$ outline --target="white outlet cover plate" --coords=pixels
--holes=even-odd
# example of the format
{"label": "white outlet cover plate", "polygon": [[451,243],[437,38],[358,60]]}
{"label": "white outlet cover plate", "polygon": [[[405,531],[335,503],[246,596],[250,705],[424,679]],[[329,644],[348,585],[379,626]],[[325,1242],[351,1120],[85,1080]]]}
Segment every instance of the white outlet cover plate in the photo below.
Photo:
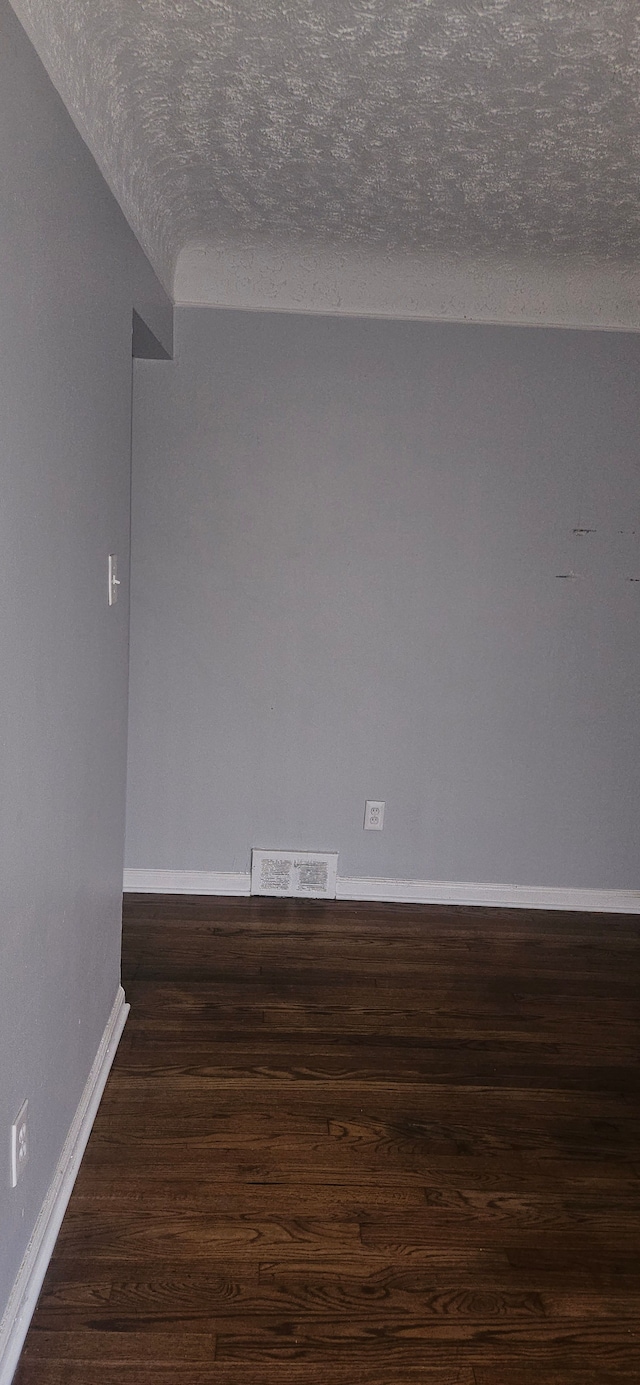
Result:
{"label": "white outlet cover plate", "polygon": [[[11,1184],[12,1188],[16,1187],[28,1160],[28,1129],[27,1124],[28,1102],[26,1099],[11,1127]],[[21,1139],[21,1130],[25,1131]]]}
{"label": "white outlet cover plate", "polygon": [[338,853],[257,849],[252,850],[251,894],[275,897],[332,898],[336,897]]}
{"label": "white outlet cover plate", "polygon": [[383,830],[385,806],[385,802],[368,800],[365,805],[364,830]]}

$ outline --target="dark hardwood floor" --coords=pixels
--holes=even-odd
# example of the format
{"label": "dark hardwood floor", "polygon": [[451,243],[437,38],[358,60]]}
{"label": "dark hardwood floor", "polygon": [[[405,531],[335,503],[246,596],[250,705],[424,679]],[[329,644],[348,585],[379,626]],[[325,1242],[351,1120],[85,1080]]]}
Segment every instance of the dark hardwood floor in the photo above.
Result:
{"label": "dark hardwood floor", "polygon": [[17,1385],[458,1385],[603,1385],[640,1380],[640,1289],[639,920],[609,916],[280,901],[128,897],[125,902],[125,985],[132,1009],[18,1368]]}

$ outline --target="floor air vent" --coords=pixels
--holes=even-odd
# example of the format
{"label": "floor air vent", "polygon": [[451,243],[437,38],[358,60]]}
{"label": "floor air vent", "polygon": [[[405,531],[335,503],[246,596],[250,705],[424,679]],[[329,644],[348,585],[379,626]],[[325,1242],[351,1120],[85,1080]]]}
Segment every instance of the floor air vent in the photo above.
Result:
{"label": "floor air vent", "polygon": [[305,852],[253,849],[252,854],[251,893],[255,895],[313,898],[335,898],[337,877],[337,853]]}

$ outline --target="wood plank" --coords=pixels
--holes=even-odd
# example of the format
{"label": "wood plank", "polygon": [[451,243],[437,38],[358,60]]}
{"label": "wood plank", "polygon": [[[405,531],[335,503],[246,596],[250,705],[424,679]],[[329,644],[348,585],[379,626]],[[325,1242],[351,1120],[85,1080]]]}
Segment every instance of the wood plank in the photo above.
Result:
{"label": "wood plank", "polygon": [[458,1317],[486,1323],[507,1318],[560,1317],[571,1319],[594,1312],[631,1318],[637,1310],[639,1294],[608,1296],[592,1292],[545,1290],[513,1287],[506,1263],[487,1253],[475,1263],[433,1270],[364,1265],[335,1258],[331,1264],[247,1262],[216,1262],[216,1270],[194,1262],[185,1267],[168,1261],[152,1267],[145,1261],[133,1266],[120,1261],[111,1280],[105,1282],[100,1262],[90,1261],[90,1277],[79,1278],[81,1262],[48,1287],[39,1306],[39,1325],[52,1331],[61,1320],[60,1307],[65,1305],[64,1328],[100,1327],[104,1330],[132,1330],[138,1321],[159,1330],[176,1330],[190,1320],[202,1331],[217,1331],[223,1319],[273,1313],[327,1317],[370,1318],[373,1310],[385,1317],[401,1315],[425,1318]]}
{"label": "wood plank", "polygon": [[46,1331],[35,1324],[30,1331],[28,1357],[31,1361],[76,1360],[100,1362],[107,1361],[125,1367],[143,1362],[148,1365],[154,1363],[181,1364],[187,1362],[213,1362],[216,1355],[216,1339],[214,1334],[189,1330],[164,1332],[156,1330],[101,1331],[95,1328],[78,1332],[71,1330]]}
{"label": "wood plank", "polygon": [[[233,1362],[200,1363],[196,1366],[184,1361],[178,1364],[138,1362],[135,1366],[135,1376],[126,1376],[135,1385],[249,1385],[272,1385],[276,1377],[271,1365],[252,1364],[251,1374],[248,1378],[246,1365]],[[71,1361],[22,1361],[19,1375],[19,1385],[123,1385],[123,1370],[119,1363],[78,1359]],[[461,1367],[404,1366],[395,1364],[393,1374],[393,1385],[475,1385],[472,1369]],[[362,1364],[355,1370],[352,1362],[349,1366],[331,1364],[330,1385],[390,1385],[388,1368]],[[327,1368],[321,1363],[278,1362],[277,1385],[327,1385]]]}
{"label": "wood plank", "polygon": [[493,1367],[474,1366],[475,1385],[623,1385],[637,1382],[637,1372],[634,1365],[631,1369],[610,1367],[592,1369],[582,1368],[574,1370],[556,1366],[546,1366],[544,1363],[536,1366],[525,1367],[501,1364],[499,1368]]}
{"label": "wood plank", "polygon": [[356,1219],[287,1217],[265,1214],[260,1216],[244,1213],[237,1216],[169,1209],[159,1213],[141,1207],[133,1215],[128,1207],[86,1209],[74,1203],[69,1209],[59,1236],[59,1249],[63,1254],[77,1257],[83,1250],[93,1257],[110,1259],[115,1252],[120,1260],[130,1254],[136,1257],[150,1246],[153,1254],[170,1255],[175,1260],[209,1260],[212,1254],[234,1251],[244,1255],[248,1249],[267,1255],[277,1249],[281,1255],[285,1247],[294,1247],[298,1255],[303,1245],[309,1254],[327,1247],[345,1249],[359,1246],[360,1228]]}
{"label": "wood plank", "polygon": [[518,1321],[488,1326],[459,1320],[383,1319],[379,1316],[369,1324],[337,1320],[329,1324],[303,1319],[275,1323],[273,1318],[248,1320],[239,1331],[223,1326],[217,1340],[216,1359],[250,1363],[322,1359],[330,1370],[333,1361],[385,1365],[392,1371],[395,1365],[479,1365],[502,1360],[510,1363],[524,1357],[530,1363],[548,1364],[549,1358],[570,1368],[591,1367],[595,1356],[605,1366],[629,1370],[638,1364],[640,1332],[625,1321],[600,1320],[555,1323],[536,1319],[524,1324]]}

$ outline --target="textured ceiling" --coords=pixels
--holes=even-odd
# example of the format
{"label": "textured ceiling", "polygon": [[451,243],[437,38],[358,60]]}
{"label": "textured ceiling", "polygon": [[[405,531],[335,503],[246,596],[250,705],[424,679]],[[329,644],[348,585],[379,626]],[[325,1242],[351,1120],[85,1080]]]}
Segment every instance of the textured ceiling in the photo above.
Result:
{"label": "textured ceiling", "polygon": [[15,7],[151,258],[169,280],[178,250],[189,242],[286,241],[406,251],[430,249],[467,256],[487,253],[576,256],[629,261],[640,249],[640,7],[637,0],[14,0]]}

